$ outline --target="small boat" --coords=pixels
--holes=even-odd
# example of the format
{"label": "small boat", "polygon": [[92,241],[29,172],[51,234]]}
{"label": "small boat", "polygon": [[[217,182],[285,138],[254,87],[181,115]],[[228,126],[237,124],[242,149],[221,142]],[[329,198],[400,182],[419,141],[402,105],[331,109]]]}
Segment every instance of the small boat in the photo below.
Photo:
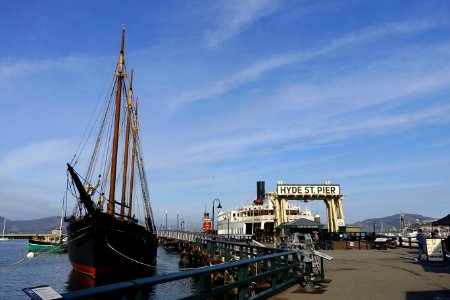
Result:
{"label": "small boat", "polygon": [[0,241],[8,241],[9,239],[4,237],[5,235],[6,222],[6,218],[4,218],[4,224],[3,228],[2,237],[0,237]]}
{"label": "small boat", "polygon": [[[154,222],[143,159],[139,134],[138,109],[138,101],[133,94],[133,70],[128,74],[125,63],[125,29],[123,27],[119,59],[113,78],[112,89],[98,114],[97,124],[91,123],[98,133],[97,138],[86,136],[71,163],[67,163],[68,179],[68,196],[74,196],[76,204],[71,217],[66,217],[68,241],[68,255],[73,269],[95,278],[115,276],[129,271],[133,274],[145,272],[153,272],[156,263],[157,245],[156,228]],[[86,163],[85,172],[82,176],[74,169],[79,161]],[[85,144],[92,144],[92,151],[88,153],[88,157],[82,155],[83,150],[89,149]],[[96,132],[91,128],[87,128],[85,132]]]}
{"label": "small boat", "polygon": [[62,231],[64,205],[61,211],[61,216],[60,220],[59,229],[52,231],[51,235],[39,236],[32,238],[28,239],[28,246],[29,252],[41,252],[45,251],[52,252],[67,252],[67,238],[63,236]]}
{"label": "small boat", "polygon": [[67,244],[63,242],[65,241],[61,239],[61,242],[55,241],[49,241],[42,239],[42,240],[35,238],[28,240],[28,248],[29,252],[67,252]]}

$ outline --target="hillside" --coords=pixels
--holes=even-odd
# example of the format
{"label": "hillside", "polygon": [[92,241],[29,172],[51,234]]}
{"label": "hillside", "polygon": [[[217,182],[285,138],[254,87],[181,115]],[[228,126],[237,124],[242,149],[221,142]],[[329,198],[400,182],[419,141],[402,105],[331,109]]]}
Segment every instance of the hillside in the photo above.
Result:
{"label": "hillside", "polygon": [[[5,233],[50,233],[51,231],[59,228],[60,220],[60,216],[49,217],[40,219],[24,221],[12,221],[7,219]],[[373,232],[375,224],[375,232],[387,232],[390,230],[396,230],[400,229],[400,214],[385,217],[368,219],[351,224],[353,226],[359,226],[363,232]],[[417,228],[421,222],[438,219],[432,217],[428,217],[416,214],[403,213],[405,226],[410,226],[416,224]],[[63,223],[63,233],[66,233],[66,223]],[[4,217],[0,216],[0,224],[3,224]]]}
{"label": "hillside", "polygon": [[[6,226],[5,233],[51,233],[52,230],[59,229],[60,221],[60,216],[49,217],[40,219],[24,221],[18,221],[6,220]],[[3,225],[4,217],[0,216],[0,224]],[[63,223],[63,233],[65,233],[66,223]],[[3,230],[3,226],[1,226],[1,230]]]}
{"label": "hillside", "polygon": [[[390,230],[399,230],[401,226],[400,219],[400,214],[396,214],[394,215],[385,217],[368,219],[351,224],[353,226],[359,226],[363,232],[373,232],[375,227],[375,232],[387,232]],[[424,216],[416,214],[403,213],[404,223],[405,226],[414,226],[418,227],[423,222],[431,220],[435,220],[438,218]]]}

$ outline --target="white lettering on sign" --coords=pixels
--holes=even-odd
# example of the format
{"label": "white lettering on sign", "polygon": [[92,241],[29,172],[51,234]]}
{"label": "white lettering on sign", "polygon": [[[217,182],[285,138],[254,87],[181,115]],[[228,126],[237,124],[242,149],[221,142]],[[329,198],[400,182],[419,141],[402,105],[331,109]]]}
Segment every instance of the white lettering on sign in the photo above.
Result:
{"label": "white lettering on sign", "polygon": [[345,226],[345,222],[344,219],[337,219],[337,225],[340,227],[344,227]]}
{"label": "white lettering on sign", "polygon": [[444,253],[443,248],[442,241],[439,237],[439,239],[431,239],[427,238],[426,241],[427,251],[428,261],[443,261],[444,259]]}
{"label": "white lettering on sign", "polygon": [[298,197],[307,196],[313,197],[328,196],[336,196],[340,195],[340,185],[315,185],[287,184],[277,185],[277,192],[278,196],[300,196]]}

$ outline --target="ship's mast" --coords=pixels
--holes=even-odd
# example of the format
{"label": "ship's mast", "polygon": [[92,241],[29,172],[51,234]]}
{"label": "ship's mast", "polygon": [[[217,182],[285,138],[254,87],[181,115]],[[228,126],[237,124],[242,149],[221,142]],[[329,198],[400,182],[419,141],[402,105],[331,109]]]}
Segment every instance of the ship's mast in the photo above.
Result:
{"label": "ship's mast", "polygon": [[119,131],[120,115],[121,101],[122,83],[124,75],[123,71],[124,57],[124,52],[125,26],[122,29],[122,35],[121,48],[120,52],[118,70],[115,74],[117,78],[115,110],[114,130],[111,169],[110,186],[108,206],[108,214],[113,215],[115,214],[115,183],[116,179],[117,159],[118,147]]}
{"label": "ship's mast", "polygon": [[133,68],[131,72],[130,86],[128,94],[128,99],[126,109],[127,109],[126,135],[125,140],[124,159],[123,168],[122,191],[121,203],[120,220],[124,220],[126,200],[126,186],[128,171],[129,144],[130,135],[131,119],[132,108],[133,108],[132,104],[133,92],[132,88],[133,76]]}
{"label": "ship's mast", "polygon": [[132,131],[133,129],[133,137],[132,152],[131,173],[130,183],[129,194],[129,200],[128,204],[129,206],[128,215],[128,219],[131,219],[133,201],[132,200],[134,184],[134,171],[136,155],[137,147],[136,149],[137,140],[136,142],[137,136],[138,126],[137,121],[138,99],[137,97],[136,100],[133,126]]}

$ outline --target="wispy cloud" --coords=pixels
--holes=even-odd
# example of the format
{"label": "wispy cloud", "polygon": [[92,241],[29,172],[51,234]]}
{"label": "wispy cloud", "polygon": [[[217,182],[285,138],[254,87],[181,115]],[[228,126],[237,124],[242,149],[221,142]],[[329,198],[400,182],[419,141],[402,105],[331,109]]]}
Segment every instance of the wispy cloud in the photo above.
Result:
{"label": "wispy cloud", "polygon": [[[384,73],[376,75],[360,71],[336,81],[321,83],[280,87],[276,95],[265,95],[256,102],[248,102],[235,111],[230,106],[230,112],[207,127],[201,126],[189,129],[194,135],[185,137],[187,141],[195,141],[186,144],[183,152],[169,157],[176,157],[178,166],[189,165],[202,165],[247,157],[263,156],[295,149],[310,149],[350,138],[368,135],[381,135],[405,130],[415,126],[439,122],[449,124],[450,106],[437,104],[421,105],[415,108],[407,103],[413,103],[428,93],[447,87],[450,83],[450,72],[445,68],[441,70],[431,70],[427,73],[416,74],[416,70],[406,68],[400,63],[394,68],[401,71],[390,73],[387,77]],[[248,116],[250,110],[252,115],[269,116],[264,121],[264,130],[260,131],[258,123]],[[332,127],[326,122],[317,122],[318,118],[322,120],[332,120]],[[164,163],[160,159],[157,164]],[[166,147],[175,149],[179,147]],[[301,114],[301,118],[295,117]]]}
{"label": "wispy cloud", "polygon": [[412,112],[411,111],[403,114],[386,115],[365,120],[359,120],[362,122],[355,122],[349,126],[333,127],[328,131],[331,132],[348,135],[365,133],[370,132],[373,134],[377,134],[402,130],[412,126],[416,126],[420,124],[441,122],[448,123],[450,120],[450,105],[445,105],[443,106],[439,105]]}
{"label": "wispy cloud", "polygon": [[[173,152],[165,150],[164,155],[158,155],[158,160],[152,163],[153,167],[183,168],[189,165],[202,166],[224,162],[237,161],[258,157],[265,157],[295,150],[309,150],[352,138],[356,139],[362,136],[390,134],[403,131],[415,126],[421,126],[437,122],[449,123],[450,105],[444,106],[437,105],[416,111],[411,111],[398,114],[393,113],[370,117],[361,116],[350,120],[346,118],[339,121],[339,117],[330,118],[325,115],[323,120],[333,119],[332,127],[325,122],[320,124],[308,118],[302,120],[302,125],[295,122],[288,122],[290,127],[297,129],[290,132],[276,127],[272,130],[259,131],[255,128],[242,124],[242,132],[238,134],[230,134],[218,136],[211,135],[207,138],[199,140],[195,137],[187,138],[195,142],[184,145],[184,152]],[[172,146],[163,149],[177,149],[180,147]],[[277,121],[281,117],[275,117]]]}
{"label": "wispy cloud", "polygon": [[[445,88],[450,84],[450,70],[447,66],[433,68],[426,72],[417,69],[416,65],[401,60],[393,62],[388,59],[391,71],[387,76],[383,71],[376,75],[364,69],[358,70],[339,79],[321,83],[301,83],[282,87],[274,96],[265,98],[262,109],[270,103],[278,103],[271,108],[272,113],[281,113],[310,110],[320,108],[321,114],[325,114],[329,117],[346,114],[376,105],[387,104],[391,106],[397,106],[407,102],[412,102],[417,98],[429,92]],[[418,64],[419,69],[422,64],[422,58],[421,54],[411,57]],[[376,63],[386,66],[386,61],[381,60]]]}
{"label": "wispy cloud", "polygon": [[446,26],[450,23],[445,19],[438,18],[436,19],[425,19],[409,20],[401,22],[394,22],[377,25],[369,26],[335,39],[327,46],[320,51],[322,53],[327,53],[342,47],[367,41],[374,40],[394,35],[413,33],[423,31],[442,26]]}
{"label": "wispy cloud", "polygon": [[[103,70],[106,61],[112,62],[111,57],[105,56],[79,55],[72,55],[49,59],[27,59],[16,61],[0,62],[0,83],[5,81],[14,80],[15,78],[33,75],[38,72],[45,74],[52,74],[53,72],[60,71],[66,72],[70,74],[84,74],[100,70],[99,69],[99,65]],[[114,67],[111,64],[111,69]]]}
{"label": "wispy cloud", "polygon": [[283,67],[308,61],[317,57],[325,55],[344,47],[350,46],[356,44],[374,40],[393,35],[405,34],[414,32],[427,30],[439,26],[444,26],[449,22],[439,20],[424,20],[408,21],[367,27],[362,29],[342,36],[334,40],[320,48],[300,53],[290,53],[283,55],[273,56],[258,62],[226,78],[220,79],[210,83],[206,87],[195,90],[191,90],[183,92],[176,96],[170,101],[171,111],[177,110],[188,104],[216,97],[252,81],[268,73]]}
{"label": "wispy cloud", "polygon": [[236,0],[238,1],[227,1],[222,3],[217,21],[217,27],[213,30],[208,31],[205,36],[207,43],[210,47],[215,47],[235,36],[261,18],[271,14],[277,9],[277,2],[268,0],[254,0],[242,1]]}
{"label": "wispy cloud", "polygon": [[171,103],[171,107],[172,111],[176,110],[183,106],[194,102],[212,98],[222,94],[245,83],[256,79],[265,73],[283,66],[291,64],[298,61],[298,55],[287,55],[285,56],[280,56],[272,57],[266,60],[262,61],[227,78],[222,79],[212,83],[208,86],[197,90],[187,91],[178,96]]}
{"label": "wispy cloud", "polygon": [[23,72],[27,72],[37,67],[37,64],[27,61],[21,61],[10,64],[4,64],[0,65],[0,78],[4,79],[7,78],[14,76]]}
{"label": "wispy cloud", "polygon": [[74,68],[79,65],[79,61],[73,57],[64,57],[56,59],[36,60],[24,60],[0,64],[0,79],[5,80],[16,76],[34,72],[40,72],[53,69],[65,69],[69,70]]}
{"label": "wispy cloud", "polygon": [[74,147],[69,140],[55,139],[44,141],[41,142],[30,144],[5,154],[0,159],[0,176],[8,176],[16,172],[22,171],[55,162],[64,161],[69,157],[69,153],[72,153]]}
{"label": "wispy cloud", "polygon": [[435,181],[419,182],[411,182],[402,184],[397,182],[392,183],[378,184],[362,186],[359,186],[351,189],[350,194],[379,193],[381,191],[385,192],[394,191],[405,191],[430,189],[431,188],[446,186],[446,181],[439,181]]}

